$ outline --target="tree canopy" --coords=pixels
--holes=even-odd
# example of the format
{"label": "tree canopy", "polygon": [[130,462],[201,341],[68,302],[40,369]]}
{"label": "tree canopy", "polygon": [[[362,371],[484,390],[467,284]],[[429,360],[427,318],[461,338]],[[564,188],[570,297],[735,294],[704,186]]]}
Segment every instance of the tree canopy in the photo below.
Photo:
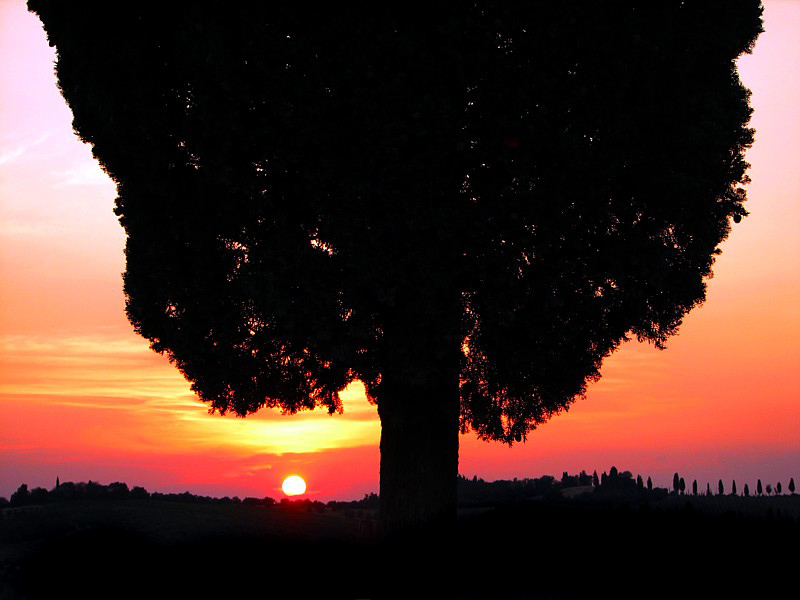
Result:
{"label": "tree canopy", "polygon": [[58,83],[73,112],[75,129],[119,188],[115,209],[128,235],[124,284],[129,319],[156,351],[166,353],[212,410],[245,415],[266,406],[294,412],[319,406],[341,411],[339,392],[357,378],[379,403],[387,363],[405,360],[405,376],[415,376],[414,343],[403,346],[392,333],[412,319],[459,352],[460,425],[487,439],[513,442],[585,393],[587,383],[598,378],[601,361],[631,336],[663,346],[689,310],[703,301],[715,254],[733,222],[745,215],[746,149],[751,143],[749,93],[738,80],[734,59],[751,49],[761,27],[758,0],[633,2],[461,2],[441,12],[387,4],[169,2],[160,4],[30,0],[58,51]]}

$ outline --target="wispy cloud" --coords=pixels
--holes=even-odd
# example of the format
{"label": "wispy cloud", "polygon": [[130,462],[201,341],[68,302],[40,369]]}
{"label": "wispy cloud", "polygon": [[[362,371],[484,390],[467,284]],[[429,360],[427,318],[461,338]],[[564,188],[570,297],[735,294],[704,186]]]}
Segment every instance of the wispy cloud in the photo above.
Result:
{"label": "wispy cloud", "polygon": [[5,371],[0,382],[0,394],[41,396],[51,398],[60,398],[60,402],[81,401],[85,398],[126,398],[133,407],[145,400],[157,402],[164,408],[189,405],[194,398],[188,384],[177,371],[149,350],[146,341],[131,335],[121,337],[100,335],[55,337],[49,338],[8,335],[0,337],[0,359]]}
{"label": "wispy cloud", "polygon": [[49,138],[51,134],[47,133],[31,141],[25,142],[11,149],[0,149],[0,165],[10,164],[20,158],[31,149],[41,144]]}
{"label": "wispy cloud", "polygon": [[338,448],[371,445],[377,445],[380,435],[380,425],[377,419],[373,421],[347,419],[345,415],[329,415],[316,411],[289,416],[277,416],[268,420],[248,418],[244,419],[232,417],[213,417],[193,411],[185,411],[174,416],[193,426],[191,430],[192,441],[206,447],[234,445],[243,452],[263,452],[281,455],[288,453],[309,453]]}
{"label": "wispy cloud", "polygon": [[108,335],[69,336],[40,336],[2,335],[0,339],[0,353],[34,353],[40,355],[72,356],[121,355],[138,353],[147,348],[147,343],[137,338]]}
{"label": "wispy cloud", "polygon": [[[321,450],[378,444],[380,426],[375,407],[369,404],[359,383],[355,383],[342,393],[346,414],[330,416],[323,410],[307,411],[291,416],[282,416],[279,411],[266,409],[247,418],[211,416],[174,367],[148,349],[145,341],[135,337],[93,336],[44,337],[0,336],[0,363],[4,366],[0,382],[0,404],[24,402],[28,405],[70,411],[70,415],[84,415],[80,422],[94,446],[105,440],[112,445],[129,438],[139,447],[177,446],[202,450],[217,449],[240,455],[265,452],[273,454],[317,452]],[[98,422],[105,423],[102,427],[91,427]]]}
{"label": "wispy cloud", "polygon": [[55,187],[74,186],[101,186],[114,185],[112,180],[100,167],[96,162],[92,161],[67,169],[53,172],[52,175],[56,178]]}

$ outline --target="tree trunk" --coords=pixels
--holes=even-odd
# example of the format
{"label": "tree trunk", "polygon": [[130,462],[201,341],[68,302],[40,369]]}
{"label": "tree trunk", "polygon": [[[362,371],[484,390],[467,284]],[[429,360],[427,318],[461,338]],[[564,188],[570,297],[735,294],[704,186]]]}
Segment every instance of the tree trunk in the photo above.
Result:
{"label": "tree trunk", "polygon": [[420,533],[422,529],[454,523],[456,518],[456,493],[458,472],[460,323],[461,311],[459,299],[455,294],[408,285],[398,296],[395,309],[384,321],[384,355],[377,401],[382,430],[380,448],[380,524],[383,537]]}
{"label": "tree trunk", "polygon": [[377,401],[382,430],[380,448],[380,526],[384,555],[382,559],[388,570],[385,581],[389,592],[384,589],[381,598],[430,598],[433,590],[439,590],[438,597],[447,597],[456,580],[451,546],[457,520],[457,488],[460,402],[459,393],[459,329],[460,309],[457,303],[436,306],[428,299],[403,300],[404,314],[387,321],[384,331],[386,354]]}
{"label": "tree trunk", "polygon": [[[389,368],[382,377],[378,408],[381,421],[380,464],[380,524],[383,535],[388,537],[418,534],[429,528],[445,526],[454,522],[456,517],[456,493],[458,469],[459,402],[458,371],[440,361],[438,377],[405,377],[393,374]],[[419,368],[431,368],[434,363],[429,356],[427,362]]]}

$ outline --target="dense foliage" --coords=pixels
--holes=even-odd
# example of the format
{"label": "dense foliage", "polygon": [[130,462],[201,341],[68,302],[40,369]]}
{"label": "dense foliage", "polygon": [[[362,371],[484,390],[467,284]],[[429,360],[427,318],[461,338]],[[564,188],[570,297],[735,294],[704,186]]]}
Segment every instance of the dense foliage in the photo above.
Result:
{"label": "dense foliage", "polygon": [[[338,394],[353,379],[363,380],[372,399],[379,399],[386,365],[397,363],[395,329],[414,319],[425,334],[460,353],[461,424],[488,439],[514,441],[582,395],[606,356],[631,335],[663,346],[688,310],[701,302],[719,244],[744,214],[745,148],[752,142],[747,91],[740,85],[733,60],[751,48],[760,30],[759,1],[573,2],[457,2],[441,13],[379,3],[359,5],[288,3],[173,2],[160,4],[30,0],[58,51],[59,85],[74,114],[74,127],[118,186],[117,213],[128,235],[125,283],[128,314],[137,331],[174,362],[213,410],[244,415],[269,405],[290,412],[322,405],[332,412],[342,409]],[[425,370],[408,355],[405,374]]]}

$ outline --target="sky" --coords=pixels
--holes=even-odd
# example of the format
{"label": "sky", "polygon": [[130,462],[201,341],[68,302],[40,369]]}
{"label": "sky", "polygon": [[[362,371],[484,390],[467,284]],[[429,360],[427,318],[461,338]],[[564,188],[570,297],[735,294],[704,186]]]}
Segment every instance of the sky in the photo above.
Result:
{"label": "sky", "polygon": [[[154,491],[226,496],[281,498],[280,483],[286,475],[299,474],[309,483],[306,497],[322,501],[356,499],[378,490],[380,422],[357,382],[343,393],[344,414],[330,416],[323,410],[288,416],[266,409],[244,419],[210,415],[178,371],[134,333],[125,316],[122,286],[125,235],[112,212],[116,188],[71,129],[71,114],[60,95],[53,74],[54,54],[36,16],[26,12],[24,0],[0,0],[0,495],[8,498],[21,483],[51,489],[56,481],[122,481]],[[473,433],[460,436],[460,473],[490,480],[609,470],[612,465],[669,487],[674,472],[702,486],[736,480],[740,491],[746,483],[784,483],[800,474],[800,177],[800,0],[765,0],[765,28],[752,55],[739,59],[740,78],[751,91],[756,142],[746,155],[750,164],[747,208],[750,212],[722,245],[704,305],[691,312],[664,352],[632,340],[604,362],[601,380],[589,387],[588,396],[532,433],[526,443],[509,446],[479,441]]]}

